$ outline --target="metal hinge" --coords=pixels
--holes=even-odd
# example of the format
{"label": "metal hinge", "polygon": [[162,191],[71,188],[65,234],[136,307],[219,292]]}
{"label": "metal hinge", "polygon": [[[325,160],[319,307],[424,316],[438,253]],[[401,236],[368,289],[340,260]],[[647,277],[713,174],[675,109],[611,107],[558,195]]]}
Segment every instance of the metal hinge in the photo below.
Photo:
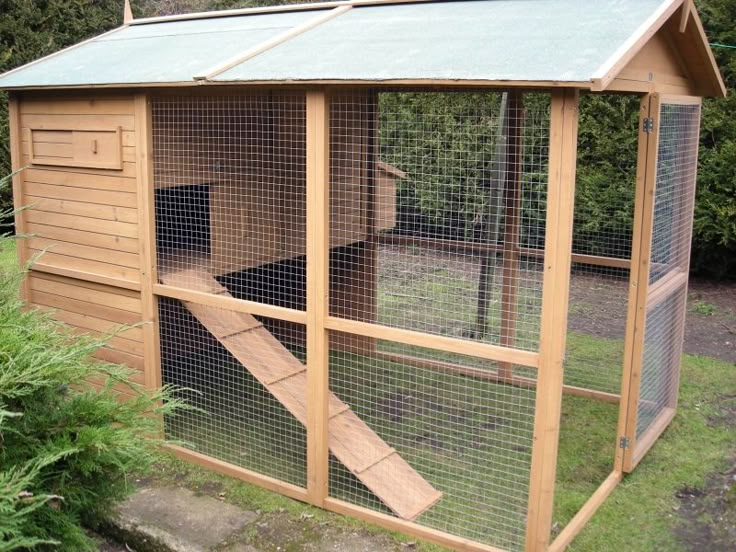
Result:
{"label": "metal hinge", "polygon": [[654,119],[650,117],[643,119],[643,131],[647,133],[649,133],[653,132],[654,128]]}
{"label": "metal hinge", "polygon": [[630,441],[628,437],[621,437],[619,443],[619,447],[622,449],[628,449],[629,447]]}

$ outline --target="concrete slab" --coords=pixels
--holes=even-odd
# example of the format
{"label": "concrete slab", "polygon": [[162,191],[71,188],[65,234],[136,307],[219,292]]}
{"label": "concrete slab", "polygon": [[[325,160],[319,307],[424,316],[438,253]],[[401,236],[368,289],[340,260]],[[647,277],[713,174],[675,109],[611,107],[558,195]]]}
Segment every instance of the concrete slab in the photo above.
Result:
{"label": "concrete slab", "polygon": [[175,552],[207,552],[231,540],[242,532],[246,526],[258,517],[256,513],[247,511],[207,496],[200,496],[187,489],[179,488],[161,487],[140,489],[118,508],[118,515],[114,523],[118,532],[124,534],[129,542],[136,542],[141,549],[152,550],[165,550]]}

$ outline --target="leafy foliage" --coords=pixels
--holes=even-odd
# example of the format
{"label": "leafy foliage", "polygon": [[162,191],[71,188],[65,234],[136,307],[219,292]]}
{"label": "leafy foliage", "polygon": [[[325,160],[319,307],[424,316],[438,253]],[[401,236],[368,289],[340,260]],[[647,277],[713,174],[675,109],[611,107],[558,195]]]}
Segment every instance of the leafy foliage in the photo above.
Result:
{"label": "leafy foliage", "polygon": [[[143,469],[157,458],[161,416],[184,407],[178,400],[172,399],[168,388],[150,393],[129,382],[131,370],[94,361],[89,356],[106,341],[86,336],[72,336],[67,328],[52,319],[48,313],[26,309],[18,298],[18,287],[22,274],[0,270],[0,552],[51,545],[56,549],[73,551],[96,550],[81,524],[93,527],[107,515],[114,504],[129,492],[125,474]],[[122,402],[113,387],[117,384],[127,386],[132,398]],[[0,236],[0,250],[12,238]],[[10,178],[3,178],[0,185],[5,185]],[[96,381],[99,389],[89,384]]]}
{"label": "leafy foliage", "polygon": [[[61,550],[95,550],[81,525],[93,526],[103,519],[115,502],[128,494],[127,473],[144,468],[156,458],[158,416],[181,406],[168,398],[168,390],[150,394],[131,386],[132,400],[120,401],[112,388],[116,382],[125,382],[131,374],[128,369],[92,362],[88,356],[101,345],[100,341],[79,337],[72,339],[59,323],[35,310],[21,310],[22,304],[16,299],[18,276],[2,273],[0,277],[0,448],[0,551],[31,548],[36,545],[55,542]],[[100,391],[85,383],[93,379],[105,381]]]}

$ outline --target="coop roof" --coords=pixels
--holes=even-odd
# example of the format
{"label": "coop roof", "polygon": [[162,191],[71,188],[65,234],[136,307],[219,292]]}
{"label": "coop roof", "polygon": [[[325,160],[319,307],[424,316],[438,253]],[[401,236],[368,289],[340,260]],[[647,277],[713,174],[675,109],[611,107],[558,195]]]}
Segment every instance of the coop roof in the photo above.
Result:
{"label": "coop roof", "polygon": [[574,86],[602,91],[657,31],[681,13],[691,14],[690,30],[675,38],[691,54],[686,58],[705,95],[722,95],[725,91],[691,0],[517,0],[435,1],[353,0],[340,2],[219,12],[134,20],[117,29],[0,76],[0,88],[40,88],[274,82],[384,82],[433,84],[505,82],[531,86]]}

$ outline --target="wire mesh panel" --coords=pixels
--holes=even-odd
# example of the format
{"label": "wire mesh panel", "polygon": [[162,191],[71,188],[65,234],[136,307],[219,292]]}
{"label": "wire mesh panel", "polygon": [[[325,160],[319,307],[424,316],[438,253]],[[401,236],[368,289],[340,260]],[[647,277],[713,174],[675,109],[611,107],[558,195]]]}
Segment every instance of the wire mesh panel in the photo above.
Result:
{"label": "wire mesh panel", "polygon": [[671,104],[663,103],[660,109],[656,183],[654,200],[650,267],[641,379],[637,409],[636,437],[641,437],[658,419],[676,406],[685,318],[687,276],[689,268],[690,247],[697,161],[700,103]]}
{"label": "wire mesh panel", "polygon": [[167,435],[202,453],[302,487],[306,484],[305,449],[306,399],[305,328],[299,324],[234,312],[238,299],[298,310],[305,309],[305,184],[305,100],[302,93],[262,92],[255,94],[204,96],[160,96],[152,101],[156,235],[159,281],[166,286],[217,296],[218,304],[195,298],[191,303],[160,298],[162,381],[191,389],[183,393],[198,410],[182,412],[166,419]]}
{"label": "wire mesh panel", "polygon": [[160,275],[166,284],[208,292],[196,278],[202,272],[227,278],[231,292],[235,297],[300,309],[304,309],[305,202],[305,102],[303,94],[263,93],[233,96],[157,97],[152,102],[157,245]]}
{"label": "wire mesh panel", "polygon": [[[537,349],[541,303],[541,259],[543,245],[548,113],[549,99],[542,95],[525,95],[524,100],[499,93],[383,93],[374,99],[351,95],[333,98],[331,132],[333,137],[331,242],[337,246],[368,241],[361,251],[349,248],[333,253],[335,258],[354,273],[342,282],[352,284],[354,294],[373,294],[371,281],[361,290],[354,275],[361,271],[377,271],[378,289],[374,315],[359,312],[372,306],[345,302],[334,304],[333,314],[341,311],[351,318],[370,318],[389,326],[531,350]],[[377,193],[373,197],[360,195],[355,183],[361,178],[369,178]],[[366,163],[367,157],[376,161],[372,166]]]}
{"label": "wire mesh panel", "polygon": [[[615,394],[620,392],[629,285],[629,267],[631,255],[639,130],[640,99],[632,96],[590,94],[581,97],[577,168],[573,250],[565,373],[565,384]],[[613,128],[618,129],[614,138],[609,130]]]}
{"label": "wire mesh panel", "polygon": [[[416,347],[410,359],[345,352],[345,336],[330,355],[330,381],[332,392],[351,407],[344,420],[332,418],[329,425],[331,442],[350,440],[345,431],[351,429],[357,441],[354,451],[356,457],[345,457],[337,447],[332,451],[330,471],[330,495],[341,499],[456,535],[510,550],[523,550],[525,532],[534,420],[535,387],[500,385],[490,370],[469,369],[474,360],[460,355],[446,355],[443,363],[436,363],[437,351]],[[350,424],[346,419],[354,415],[361,423]]]}
{"label": "wire mesh panel", "polygon": [[[329,420],[332,460],[329,491],[334,497],[474,540],[512,550],[521,549],[524,543],[535,398],[535,370],[447,352],[432,346],[433,335],[532,351],[538,349],[546,204],[549,95],[490,92],[384,92],[375,94],[353,91],[331,97],[330,315],[426,334],[426,346],[331,332],[330,383],[332,392],[351,409]],[[350,434],[354,437],[352,453],[340,449]],[[513,372],[517,385],[505,385]]]}
{"label": "wire mesh panel", "polygon": [[[288,342],[288,337],[278,333],[279,322],[269,319],[257,320],[251,316],[212,307],[160,298],[159,307],[162,377],[164,383],[185,387],[180,393],[195,410],[184,410],[165,418],[166,438],[183,441],[185,446],[202,453],[296,485],[305,486],[306,462],[306,397],[303,391],[306,375],[303,349],[295,348],[288,350],[282,346],[272,332]],[[290,374],[294,375],[289,383],[283,378]]]}

